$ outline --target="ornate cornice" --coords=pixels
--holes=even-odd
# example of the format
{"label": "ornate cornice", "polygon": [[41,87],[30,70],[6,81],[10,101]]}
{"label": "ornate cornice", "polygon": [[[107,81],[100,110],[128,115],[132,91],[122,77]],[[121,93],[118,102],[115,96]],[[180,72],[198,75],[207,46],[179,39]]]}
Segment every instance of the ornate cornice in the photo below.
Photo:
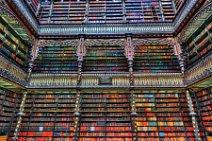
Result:
{"label": "ornate cornice", "polygon": [[98,45],[104,44],[105,45],[116,45],[120,46],[124,48],[127,44],[126,39],[122,38],[124,39],[86,39],[85,42],[85,46],[88,47]]}

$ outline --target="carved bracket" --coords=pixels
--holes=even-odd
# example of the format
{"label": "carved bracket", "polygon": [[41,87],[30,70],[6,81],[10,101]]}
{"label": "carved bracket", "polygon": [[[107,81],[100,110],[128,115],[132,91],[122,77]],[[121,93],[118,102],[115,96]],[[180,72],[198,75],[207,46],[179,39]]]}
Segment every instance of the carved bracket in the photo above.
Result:
{"label": "carved bracket", "polygon": [[82,38],[80,38],[79,43],[77,50],[78,61],[83,61],[83,58],[86,54],[86,48],[85,44],[85,40],[82,36]]}
{"label": "carved bracket", "polygon": [[125,47],[125,54],[128,60],[129,61],[133,61],[135,51],[134,53],[134,47],[132,43],[132,37],[127,37],[127,45]]}

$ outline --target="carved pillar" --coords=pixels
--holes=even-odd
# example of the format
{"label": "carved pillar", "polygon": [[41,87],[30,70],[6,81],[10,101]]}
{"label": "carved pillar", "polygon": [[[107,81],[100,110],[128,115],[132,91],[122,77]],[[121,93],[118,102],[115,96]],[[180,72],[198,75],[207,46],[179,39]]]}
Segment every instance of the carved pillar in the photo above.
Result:
{"label": "carved pillar", "polygon": [[188,114],[191,116],[192,120],[192,124],[194,129],[194,133],[195,135],[196,141],[201,141],[200,136],[199,129],[198,128],[198,124],[196,118],[196,113],[194,111],[193,105],[189,90],[186,90],[186,93],[187,101],[190,113]]}
{"label": "carved pillar", "polygon": [[129,36],[127,38],[127,45],[125,47],[125,54],[128,61],[129,73],[130,77],[129,81],[130,85],[133,85],[134,81],[133,74],[133,65],[134,51],[134,46],[132,44],[132,38],[133,37]]}
{"label": "carved pillar", "polygon": [[29,81],[32,71],[32,70],[34,66],[34,62],[37,57],[38,57],[39,49],[41,47],[47,44],[47,42],[43,40],[34,40],[34,43],[32,47],[32,51],[30,55],[30,59],[29,64],[28,74],[26,80],[27,81]]}
{"label": "carved pillar", "polygon": [[85,40],[84,37],[81,37],[80,40],[79,45],[77,49],[78,63],[78,72],[77,81],[77,85],[80,85],[81,81],[81,77],[82,67],[83,58],[86,54]]}
{"label": "carved pillar", "polygon": [[21,125],[22,117],[24,113],[25,101],[26,101],[27,91],[24,91],[23,94],[21,103],[18,114],[17,124],[15,128],[14,136],[13,140],[16,141],[17,141],[18,137],[19,129]]}
{"label": "carved pillar", "polygon": [[174,38],[170,38],[168,39],[172,42],[169,43],[173,45],[174,53],[174,55],[177,56],[178,60],[181,70],[182,74],[184,74],[185,70],[185,66],[184,61],[183,54],[180,43],[179,42],[177,38],[175,36]]}

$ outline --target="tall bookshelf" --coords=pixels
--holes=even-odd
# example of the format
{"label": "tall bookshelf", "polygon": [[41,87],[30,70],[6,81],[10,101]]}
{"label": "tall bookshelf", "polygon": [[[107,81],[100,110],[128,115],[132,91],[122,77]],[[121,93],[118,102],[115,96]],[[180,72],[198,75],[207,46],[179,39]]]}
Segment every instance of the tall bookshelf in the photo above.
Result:
{"label": "tall bookshelf", "polygon": [[109,45],[107,46],[92,46],[88,48],[87,49],[87,53],[85,57],[84,56],[83,68],[82,70],[86,72],[90,71],[91,72],[115,72],[122,71],[126,72],[128,71],[128,67],[127,60],[124,54],[124,50],[122,47],[118,46],[113,46]]}
{"label": "tall bookshelf", "polygon": [[0,24],[0,52],[11,60],[15,62],[21,66],[21,67],[25,68],[27,65],[26,63],[28,56],[27,56],[29,48],[25,45],[25,43],[21,41],[20,37],[18,37],[17,33],[16,35],[14,30],[13,32],[12,29],[7,26],[5,22],[0,18],[1,23]]}
{"label": "tall bookshelf", "polygon": [[188,65],[190,65],[199,60],[203,57],[210,53],[212,50],[212,41],[211,37],[212,33],[212,23],[208,23],[210,24],[204,24],[203,27],[198,29],[191,37],[186,45],[186,50],[188,53]]}
{"label": "tall bookshelf", "polygon": [[50,91],[44,92],[33,92],[28,94],[27,97],[23,119],[18,138],[20,141],[25,139],[30,140],[53,140],[57,141],[64,140],[72,140],[74,136],[74,116],[73,116],[75,105],[76,96],[76,92],[75,90],[63,91],[59,91],[59,90],[55,92]]}
{"label": "tall bookshelf", "polygon": [[76,72],[77,70],[77,65],[78,67],[77,61],[76,50],[74,47],[55,45],[50,45],[52,46],[48,46],[40,48],[38,57],[35,61],[34,67],[33,71],[37,73],[47,73],[45,72],[52,73],[63,73]]}
{"label": "tall bookshelf", "polygon": [[166,45],[143,45],[145,46],[140,46],[136,47],[135,51],[134,66],[134,72],[180,72],[180,67],[176,56],[172,54],[174,53],[173,52],[172,48]]}
{"label": "tall bookshelf", "polygon": [[167,91],[155,92],[146,92],[141,90],[137,90],[134,92],[135,94],[137,114],[136,121],[137,129],[137,137],[139,141],[150,140],[158,141],[161,140],[165,140],[173,141],[177,140],[180,141],[184,141],[185,139],[194,141],[195,140],[193,128],[191,120],[191,117],[189,116],[188,109],[185,97],[185,93],[175,93]]}
{"label": "tall bookshelf", "polygon": [[0,136],[2,136],[3,135],[8,137],[8,140],[11,140],[14,131],[16,120],[16,118],[18,110],[18,105],[20,100],[20,96],[17,94],[6,89],[2,88],[0,88]]}
{"label": "tall bookshelf", "polygon": [[210,134],[211,136],[212,126],[212,120],[211,116],[212,106],[212,89],[211,87],[207,87],[209,88],[206,88],[197,92],[193,92],[192,95],[192,97],[196,112],[198,113],[198,116],[197,116],[199,120],[198,126],[200,127],[200,134],[202,139],[205,140],[206,140],[206,137]]}
{"label": "tall bookshelf", "polygon": [[105,139],[109,141],[131,141],[132,139],[131,117],[130,114],[131,110],[130,105],[130,96],[128,91],[118,90],[97,90],[91,89],[93,90],[82,90],[81,92],[82,98],[81,107],[80,130],[80,141],[104,141]]}

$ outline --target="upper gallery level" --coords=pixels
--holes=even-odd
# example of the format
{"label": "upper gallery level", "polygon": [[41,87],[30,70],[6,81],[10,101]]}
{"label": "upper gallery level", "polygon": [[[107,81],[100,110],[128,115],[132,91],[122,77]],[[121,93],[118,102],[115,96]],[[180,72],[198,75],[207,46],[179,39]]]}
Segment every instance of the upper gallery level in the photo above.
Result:
{"label": "upper gallery level", "polygon": [[28,28],[38,35],[55,35],[59,34],[65,36],[69,35],[88,34],[123,34],[127,33],[140,34],[172,34],[179,31],[183,26],[192,16],[200,7],[206,0],[17,0],[9,0],[5,1],[18,17],[22,17],[21,20],[31,28]]}

